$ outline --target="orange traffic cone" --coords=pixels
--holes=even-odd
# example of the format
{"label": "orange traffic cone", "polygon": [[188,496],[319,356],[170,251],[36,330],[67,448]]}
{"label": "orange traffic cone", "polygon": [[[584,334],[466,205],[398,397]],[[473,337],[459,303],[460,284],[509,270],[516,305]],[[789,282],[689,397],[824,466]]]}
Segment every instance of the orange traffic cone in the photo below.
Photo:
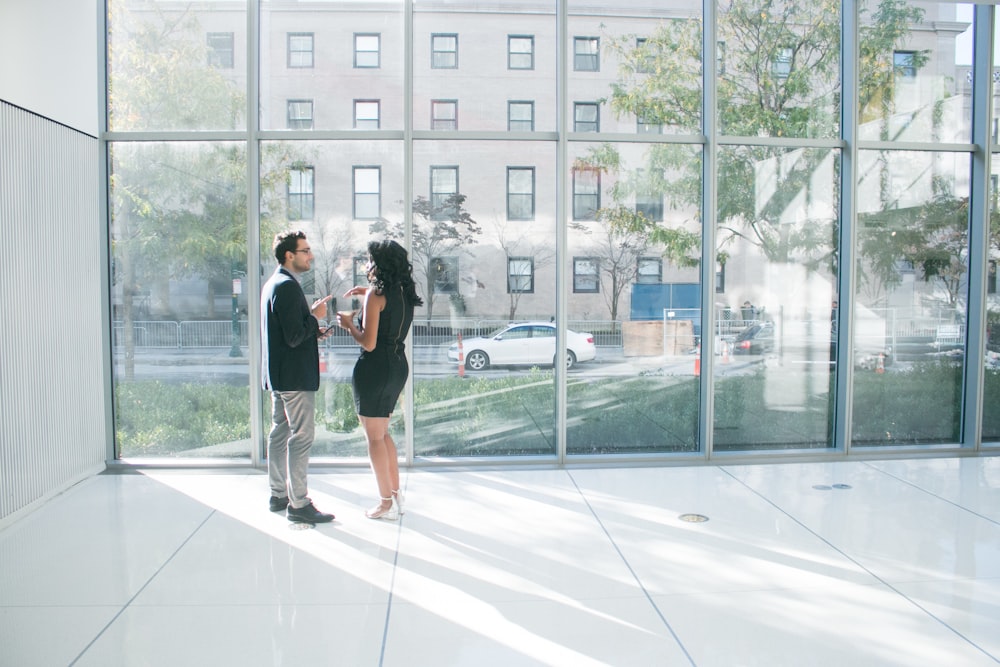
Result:
{"label": "orange traffic cone", "polygon": [[696,377],[700,376],[700,372],[701,362],[700,357],[697,357],[694,361],[694,376]]}
{"label": "orange traffic cone", "polygon": [[458,373],[459,377],[464,377],[465,373],[465,366],[463,350],[462,337],[461,332],[458,335]]}
{"label": "orange traffic cone", "polygon": [[722,341],[722,363],[726,364],[730,363],[730,358],[729,341]]}
{"label": "orange traffic cone", "polygon": [[327,352],[323,350],[320,354],[319,369],[321,374],[327,372]]}
{"label": "orange traffic cone", "polygon": [[884,360],[885,362],[885,357],[884,353],[879,353],[878,361],[875,369],[876,373],[881,374],[885,373],[885,367]]}

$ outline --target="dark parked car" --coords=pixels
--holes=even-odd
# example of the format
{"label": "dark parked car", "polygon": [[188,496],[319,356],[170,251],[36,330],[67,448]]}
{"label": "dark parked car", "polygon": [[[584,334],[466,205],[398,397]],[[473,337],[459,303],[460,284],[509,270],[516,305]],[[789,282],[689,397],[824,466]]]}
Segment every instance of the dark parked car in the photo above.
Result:
{"label": "dark parked car", "polygon": [[774,322],[766,321],[751,325],[741,332],[734,340],[733,347],[734,354],[763,354],[774,349]]}

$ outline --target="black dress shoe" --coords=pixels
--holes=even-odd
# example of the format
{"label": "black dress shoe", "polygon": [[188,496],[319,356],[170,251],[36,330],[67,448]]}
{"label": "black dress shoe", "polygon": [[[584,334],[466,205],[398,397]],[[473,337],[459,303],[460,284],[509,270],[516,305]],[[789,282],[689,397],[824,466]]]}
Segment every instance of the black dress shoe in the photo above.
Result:
{"label": "black dress shoe", "polygon": [[289,502],[287,497],[271,496],[269,500],[269,508],[271,512],[277,512],[285,510]]}
{"label": "black dress shoe", "polygon": [[287,517],[289,521],[300,523],[310,523],[310,524],[330,522],[335,518],[333,514],[319,512],[312,503],[302,508],[287,507]]}

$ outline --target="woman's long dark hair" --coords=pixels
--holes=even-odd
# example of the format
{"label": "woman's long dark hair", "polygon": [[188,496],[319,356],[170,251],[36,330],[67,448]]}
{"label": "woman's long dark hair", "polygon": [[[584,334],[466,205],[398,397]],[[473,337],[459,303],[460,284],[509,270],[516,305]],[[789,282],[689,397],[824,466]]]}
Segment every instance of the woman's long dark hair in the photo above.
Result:
{"label": "woman's long dark hair", "polygon": [[417,293],[412,275],[412,265],[409,261],[406,250],[394,240],[370,241],[367,250],[375,268],[369,273],[369,280],[379,294],[386,294],[388,289],[401,285],[407,305],[416,307],[424,303]]}

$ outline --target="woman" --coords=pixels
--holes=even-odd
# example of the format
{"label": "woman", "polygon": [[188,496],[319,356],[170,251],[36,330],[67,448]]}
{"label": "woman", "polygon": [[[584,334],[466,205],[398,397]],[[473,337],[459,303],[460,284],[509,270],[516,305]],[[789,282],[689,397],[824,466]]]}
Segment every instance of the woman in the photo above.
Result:
{"label": "woman", "polygon": [[337,312],[339,325],[348,331],[363,349],[353,369],[352,386],[356,410],[365,433],[371,467],[375,475],[381,503],[366,512],[367,518],[396,520],[402,512],[403,497],[400,491],[397,449],[389,431],[390,417],[408,376],[408,363],[404,353],[404,343],[413,319],[414,308],[424,303],[416,292],[410,263],[405,249],[394,240],[369,242],[368,247],[369,260],[367,271],[370,287],[357,286],[345,293],[344,297],[364,295],[362,309],[356,326],[351,312]]}

